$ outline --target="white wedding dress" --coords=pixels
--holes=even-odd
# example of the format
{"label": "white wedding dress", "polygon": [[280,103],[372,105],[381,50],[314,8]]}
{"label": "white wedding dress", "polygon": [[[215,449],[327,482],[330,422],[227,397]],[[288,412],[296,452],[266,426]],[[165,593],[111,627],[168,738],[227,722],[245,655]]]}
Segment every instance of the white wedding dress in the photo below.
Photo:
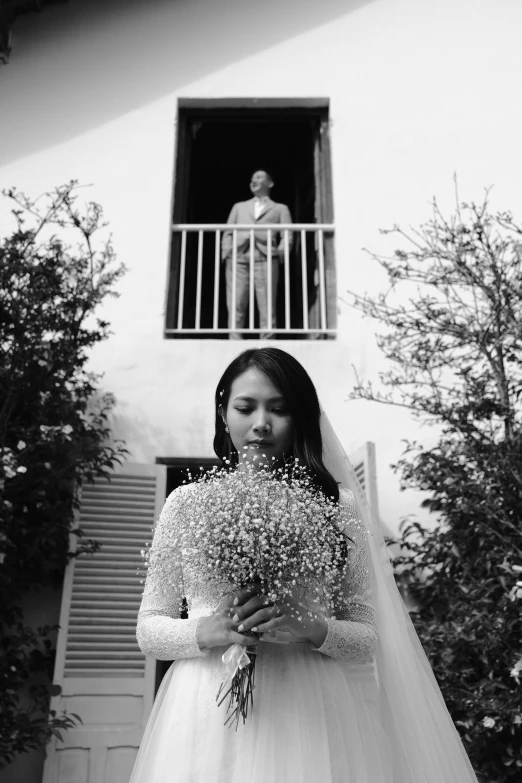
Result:
{"label": "white wedding dress", "polygon": [[[366,532],[358,517],[351,492],[341,490],[341,502],[345,510],[346,532],[352,541],[342,604],[336,608],[336,618],[328,617],[328,633],[319,650],[304,642],[289,642],[288,633],[257,645],[254,703],[245,723],[235,728],[225,727],[226,705],[216,706],[216,695],[223,677],[222,655],[226,648],[200,649],[195,639],[199,618],[209,615],[220,601],[223,589],[212,582],[212,574],[195,573],[190,564],[182,561],[174,545],[177,501],[182,492],[197,492],[197,484],[176,490],[167,500],[154,536],[148,573],[138,621],[137,639],[144,653],[161,660],[174,660],[159,689],[134,768],[130,783],[404,783],[393,776],[392,745],[383,728],[378,683],[373,662],[378,636],[371,594]],[[176,587],[181,572],[189,611],[189,619],[178,619],[181,598]]]}

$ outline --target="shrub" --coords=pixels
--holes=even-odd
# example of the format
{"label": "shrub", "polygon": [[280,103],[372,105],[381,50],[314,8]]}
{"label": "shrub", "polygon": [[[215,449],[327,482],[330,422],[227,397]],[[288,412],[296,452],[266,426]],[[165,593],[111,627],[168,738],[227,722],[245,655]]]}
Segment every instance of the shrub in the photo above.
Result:
{"label": "shrub", "polygon": [[389,292],[376,298],[352,294],[352,305],[382,324],[378,341],[392,368],[381,375],[382,390],[359,382],[352,396],[408,408],[420,421],[436,425],[436,444],[427,449],[417,442],[409,442],[397,466],[403,488],[412,487],[428,494],[423,505],[436,514],[440,524],[426,527],[411,521],[402,530],[400,556],[396,559],[397,577],[417,606],[411,615],[479,778],[488,783],[516,783],[522,776],[522,432],[522,230],[508,213],[491,213],[488,191],[482,203],[458,204],[452,216],[445,218],[434,200],[432,219],[419,229],[406,232],[396,226],[390,233],[399,237],[403,247],[389,257],[371,254],[386,270],[391,284]]}
{"label": "shrub", "polygon": [[[107,473],[125,453],[122,442],[111,441],[108,418],[114,399],[98,390],[99,377],[86,369],[89,349],[108,336],[109,324],[94,314],[105,298],[115,295],[113,288],[125,269],[117,263],[109,237],[98,244],[98,234],[105,231],[100,205],[89,203],[82,211],[77,207],[78,186],[74,181],[34,201],[13,189],[3,194],[12,203],[13,231],[0,241],[0,342],[4,359],[0,368],[0,614],[0,766],[10,763],[17,752],[44,747],[52,735],[75,724],[77,716],[49,714],[49,698],[54,652],[51,640],[55,627],[29,628],[23,619],[22,600],[43,589],[61,587],[82,483]],[[81,529],[73,532],[79,539],[78,553],[94,548],[96,543],[83,540]]]}

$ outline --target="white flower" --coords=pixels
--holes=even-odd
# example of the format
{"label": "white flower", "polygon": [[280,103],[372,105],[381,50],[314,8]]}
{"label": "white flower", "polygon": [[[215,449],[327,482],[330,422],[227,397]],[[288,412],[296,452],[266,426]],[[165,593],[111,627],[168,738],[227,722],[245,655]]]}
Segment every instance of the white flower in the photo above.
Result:
{"label": "white flower", "polygon": [[519,715],[516,715],[513,721],[515,725],[522,725],[522,716],[521,714],[517,714]]}
{"label": "white flower", "polygon": [[518,580],[515,585],[511,589],[508,595],[511,601],[516,601],[514,600],[522,599],[522,580]]}
{"label": "white flower", "polygon": [[25,473],[27,472],[27,468],[24,466],[19,466],[16,472],[19,473]]}
{"label": "white flower", "polygon": [[71,425],[68,424],[62,427],[62,433],[66,434],[67,435],[71,434],[73,431],[73,429]]}
{"label": "white flower", "polygon": [[520,674],[522,671],[522,655],[515,663],[513,667],[510,672],[510,674],[515,680],[517,684],[520,684]]}
{"label": "white flower", "polygon": [[22,440],[20,440],[17,445],[17,449],[20,450],[24,449],[26,447],[26,443]]}
{"label": "white flower", "polygon": [[496,720],[488,716],[484,718],[482,722],[485,728],[492,728],[495,726]]}

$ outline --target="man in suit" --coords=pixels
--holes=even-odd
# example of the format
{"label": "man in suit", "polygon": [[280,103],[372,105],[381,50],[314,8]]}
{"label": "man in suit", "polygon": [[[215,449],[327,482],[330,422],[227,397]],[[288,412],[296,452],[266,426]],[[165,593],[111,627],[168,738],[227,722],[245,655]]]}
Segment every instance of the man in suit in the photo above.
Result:
{"label": "man in suit", "polygon": [[[261,339],[268,339],[274,335],[270,330],[275,326],[275,314],[280,263],[284,260],[285,246],[284,232],[272,231],[271,292],[268,291],[268,233],[266,229],[254,232],[253,250],[254,266],[254,289],[259,315],[260,330],[268,330],[260,334]],[[249,299],[251,250],[250,245],[251,231],[241,229],[237,234],[235,320],[232,307],[233,291],[234,253],[233,236],[231,231],[225,231],[222,240],[222,257],[226,262],[226,290],[227,306],[229,317],[230,339],[241,339],[241,334],[235,330],[245,327]],[[264,224],[288,224],[292,222],[290,211],[286,205],[272,201],[270,197],[270,191],[274,184],[271,174],[264,170],[258,170],[251,176],[250,189],[253,195],[252,199],[234,204],[227,222],[231,224],[252,224],[256,226]],[[268,300],[269,294],[271,299],[271,324],[268,323]],[[288,232],[288,252],[292,241],[292,233]]]}

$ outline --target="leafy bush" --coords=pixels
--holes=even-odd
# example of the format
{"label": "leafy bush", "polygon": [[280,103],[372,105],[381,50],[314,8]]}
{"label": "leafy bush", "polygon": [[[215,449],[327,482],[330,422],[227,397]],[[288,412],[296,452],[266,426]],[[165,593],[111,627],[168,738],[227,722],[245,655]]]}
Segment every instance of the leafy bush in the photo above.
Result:
{"label": "leafy bush", "polygon": [[412,487],[428,494],[423,505],[436,514],[440,524],[426,527],[417,522],[405,524],[400,541],[402,554],[396,560],[397,577],[417,606],[411,615],[429,657],[451,713],[480,779],[488,783],[514,783],[522,778],[522,409],[522,230],[508,213],[491,213],[488,191],[482,203],[458,204],[453,216],[445,218],[434,200],[432,220],[408,233],[397,227],[388,232],[399,236],[406,249],[396,250],[392,257],[372,255],[386,271],[391,284],[390,292],[375,298],[352,295],[353,306],[382,323],[378,343],[393,367],[379,377],[384,388],[376,392],[371,384],[358,384],[352,396],[408,408],[420,421],[436,425],[436,444],[429,448],[410,441],[397,466],[403,488]]}
{"label": "leafy bush", "polygon": [[[44,747],[52,735],[75,724],[75,716],[49,714],[49,694],[54,656],[51,640],[54,627],[29,628],[24,621],[22,599],[45,588],[60,588],[70,549],[69,545],[82,483],[107,473],[124,455],[123,443],[111,441],[107,418],[114,401],[111,395],[98,392],[99,377],[86,370],[89,349],[109,335],[108,323],[96,317],[94,312],[106,297],[115,295],[113,287],[125,270],[117,264],[109,238],[96,247],[98,232],[105,230],[100,206],[90,202],[81,212],[77,205],[77,184],[72,182],[34,201],[13,189],[3,194],[13,204],[14,231],[0,241],[0,343],[3,355],[0,380],[0,765],[8,764],[19,751]],[[96,547],[76,530],[79,541],[78,553]]]}

